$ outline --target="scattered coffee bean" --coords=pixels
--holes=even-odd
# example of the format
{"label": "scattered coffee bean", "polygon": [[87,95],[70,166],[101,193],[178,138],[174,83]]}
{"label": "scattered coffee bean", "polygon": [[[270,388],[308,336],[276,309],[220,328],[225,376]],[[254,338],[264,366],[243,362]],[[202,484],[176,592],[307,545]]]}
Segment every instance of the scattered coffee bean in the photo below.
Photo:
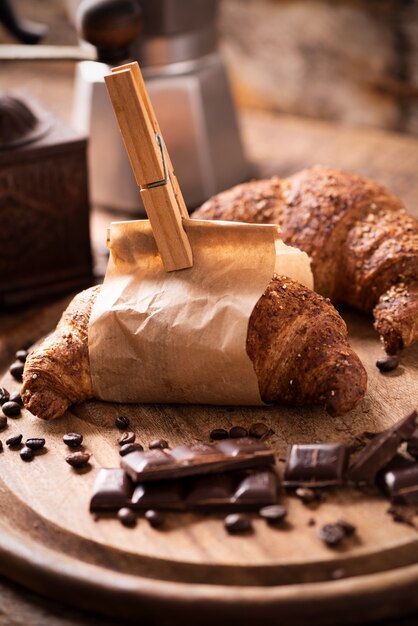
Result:
{"label": "scattered coffee bean", "polygon": [[312,489],[308,488],[301,487],[296,489],[295,494],[303,503],[304,504],[310,504],[319,500],[317,493]]}
{"label": "scattered coffee bean", "polygon": [[135,433],[128,431],[126,431],[119,437],[118,442],[119,445],[130,444],[135,442],[136,437]]}
{"label": "scattered coffee bean", "polygon": [[22,434],[21,434],[10,437],[6,441],[6,445],[8,445],[10,447],[15,447],[21,444],[22,440]]}
{"label": "scattered coffee bean", "polygon": [[145,517],[149,523],[153,528],[157,528],[162,526],[164,524],[165,520],[164,516],[160,511],[152,510],[147,510],[145,514]]}
{"label": "scattered coffee bean", "polygon": [[10,395],[8,391],[4,387],[0,387],[0,405],[3,405],[4,403],[9,401],[10,397]]}
{"label": "scattered coffee bean", "polygon": [[26,447],[27,447],[32,450],[35,451],[42,449],[45,445],[45,439],[43,438],[28,438],[25,443]]}
{"label": "scattered coffee bean", "polygon": [[346,537],[351,536],[356,533],[356,526],[345,520],[341,519],[336,522],[336,524],[342,528],[345,533]]}
{"label": "scattered coffee bean", "polygon": [[249,433],[250,437],[261,439],[267,433],[269,429],[266,424],[260,422],[256,423],[255,423],[250,426]]}
{"label": "scattered coffee bean", "polygon": [[18,350],[15,355],[16,360],[21,362],[24,363],[26,361],[28,354],[27,350],[21,350]]}
{"label": "scattered coffee bean", "polygon": [[232,438],[243,438],[248,436],[248,431],[245,427],[235,426],[231,428],[229,432],[229,436]]}
{"label": "scattered coffee bean", "polygon": [[376,363],[376,367],[382,372],[389,372],[394,370],[398,367],[399,363],[399,361],[397,357],[393,356],[387,356],[377,359]]}
{"label": "scattered coffee bean", "polygon": [[163,439],[157,439],[152,441],[151,441],[149,445],[149,449],[164,449],[169,448],[169,445],[167,441]]}
{"label": "scattered coffee bean", "polygon": [[124,456],[132,452],[137,451],[143,451],[144,449],[142,445],[138,443],[128,443],[121,446],[119,452],[120,456]]}
{"label": "scattered coffee bean", "polygon": [[26,446],[25,446],[21,449],[20,454],[20,456],[22,460],[26,461],[30,461],[32,460],[34,455],[32,449]]}
{"label": "scattered coffee bean", "polygon": [[273,430],[270,428],[269,427],[265,434],[262,435],[261,440],[262,441],[264,441],[271,437],[271,436],[275,434]]}
{"label": "scattered coffee bean", "polygon": [[116,427],[120,430],[127,430],[130,424],[130,421],[128,417],[124,416],[118,416],[115,421],[115,423]]}
{"label": "scattered coffee bean", "polygon": [[23,407],[23,401],[22,399],[19,391],[15,392],[14,391],[11,395],[10,393],[10,401],[19,404],[19,406]]}
{"label": "scattered coffee bean", "polygon": [[217,429],[213,429],[210,434],[210,439],[213,440],[221,440],[226,439],[229,437],[228,433],[225,429],[219,428]]}
{"label": "scattered coffee bean", "polygon": [[18,381],[21,382],[22,380],[23,373],[24,369],[24,364],[18,361],[11,365],[9,370],[11,375]]}
{"label": "scattered coffee bean", "polygon": [[7,425],[7,420],[6,416],[2,415],[0,415],[0,430],[3,430]]}
{"label": "scattered coffee bean", "polygon": [[129,527],[134,527],[136,524],[136,516],[135,514],[132,510],[127,507],[124,507],[118,510],[118,518],[123,525]]}
{"label": "scattered coffee bean", "polygon": [[89,462],[91,454],[84,452],[74,452],[67,456],[65,460],[69,464],[73,467],[77,469],[85,467]]}
{"label": "scattered coffee bean", "polygon": [[282,523],[285,519],[287,515],[287,511],[285,507],[280,505],[271,505],[262,508],[259,512],[259,515],[266,520],[268,524],[273,525],[278,525]]}
{"label": "scattered coffee bean", "polygon": [[14,417],[20,415],[21,411],[21,408],[19,404],[15,402],[9,401],[3,404],[1,408],[4,415],[8,417]]}
{"label": "scattered coffee bean", "polygon": [[248,532],[252,530],[252,523],[250,518],[243,514],[235,513],[226,516],[224,520],[224,525],[226,530],[231,534],[235,534],[244,533]]}
{"label": "scattered coffee bean", "polygon": [[331,547],[337,546],[346,537],[346,533],[340,525],[336,524],[326,524],[319,529],[318,534],[319,538],[327,545]]}
{"label": "scattered coffee bean", "polygon": [[63,440],[66,445],[71,448],[75,448],[80,446],[82,444],[83,440],[83,435],[79,433],[71,432],[72,433],[68,433],[63,436]]}

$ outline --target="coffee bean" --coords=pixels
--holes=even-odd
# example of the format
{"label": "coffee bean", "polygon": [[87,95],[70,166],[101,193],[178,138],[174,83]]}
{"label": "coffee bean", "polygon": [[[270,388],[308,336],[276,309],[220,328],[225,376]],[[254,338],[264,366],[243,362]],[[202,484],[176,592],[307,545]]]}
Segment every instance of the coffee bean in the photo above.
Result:
{"label": "coffee bean", "polygon": [[319,529],[318,534],[319,538],[327,545],[331,547],[337,546],[346,536],[345,531],[337,524],[326,524]]}
{"label": "coffee bean", "polygon": [[134,527],[136,524],[136,516],[135,514],[132,510],[127,507],[124,507],[118,510],[118,518],[123,525],[129,527]]}
{"label": "coffee bean", "polygon": [[128,431],[126,431],[119,437],[118,442],[119,445],[130,444],[135,442],[136,437],[135,433]]}
{"label": "coffee bean", "polygon": [[273,430],[270,428],[267,429],[267,430],[260,438],[261,441],[264,441],[271,437],[271,436],[275,434]]}
{"label": "coffee bean", "polygon": [[344,532],[346,536],[351,536],[356,533],[356,526],[345,520],[341,519],[336,522],[337,525],[341,527]]}
{"label": "coffee bean", "polygon": [[210,434],[210,439],[215,440],[221,440],[226,439],[229,437],[228,432],[224,429],[218,428],[220,429],[213,429]]}
{"label": "coffee bean", "polygon": [[1,440],[0,443],[0,452],[3,452],[3,444]]}
{"label": "coffee bean", "polygon": [[21,444],[22,438],[22,434],[21,434],[10,437],[6,441],[6,445],[8,445],[10,447],[15,447]]}
{"label": "coffee bean", "polygon": [[21,411],[21,406],[17,403],[12,401],[8,401],[3,404],[1,408],[4,415],[8,417],[14,417],[20,415]]}
{"label": "coffee bean", "polygon": [[19,390],[18,392],[14,392],[11,394],[10,395],[10,401],[19,404],[19,406],[23,407],[23,401],[21,397]]}
{"label": "coffee bean", "polygon": [[169,445],[167,441],[163,439],[157,439],[152,441],[149,445],[149,449],[164,449],[169,448]]}
{"label": "coffee bean", "polygon": [[15,355],[16,360],[21,362],[24,363],[26,361],[28,354],[27,350],[18,350]]}
{"label": "coffee bean", "polygon": [[10,397],[8,390],[3,387],[0,387],[0,405],[3,405],[4,403],[9,401]]}
{"label": "coffee bean", "polygon": [[17,381],[21,382],[22,380],[23,373],[24,369],[24,364],[20,362],[17,361],[11,365],[9,369],[10,373]]}
{"label": "coffee bean", "polygon": [[68,433],[63,436],[63,440],[66,445],[71,448],[75,448],[80,446],[82,444],[83,440],[83,435],[78,433],[72,432]]}
{"label": "coffee bean", "polygon": [[127,430],[130,424],[130,421],[128,417],[124,416],[118,416],[115,421],[115,424],[118,429],[123,430]]}
{"label": "coffee bean", "polygon": [[252,530],[252,523],[249,517],[245,515],[237,513],[233,513],[226,516],[224,520],[224,525],[226,530],[231,534],[235,534],[244,533],[248,532]]}
{"label": "coffee bean", "polygon": [[24,446],[20,452],[20,456],[22,460],[26,461],[30,461],[32,460],[34,455],[32,449],[26,446]]}
{"label": "coffee bean", "polygon": [[119,452],[120,456],[124,456],[131,453],[131,452],[138,451],[143,451],[144,449],[142,445],[138,443],[128,443],[121,446]]}
{"label": "coffee bean", "polygon": [[259,422],[255,423],[250,426],[249,433],[250,437],[257,438],[261,438],[266,435],[269,429],[266,424]]}
{"label": "coffee bean", "polygon": [[0,415],[0,430],[3,430],[7,425],[7,420],[6,416],[2,415]]}
{"label": "coffee bean", "polygon": [[394,370],[398,367],[399,363],[399,361],[397,357],[393,356],[387,356],[377,359],[376,363],[376,367],[382,372],[389,372]]}
{"label": "coffee bean", "polygon": [[165,520],[164,516],[160,511],[152,510],[147,510],[145,514],[145,517],[149,523],[153,528],[157,528],[162,526],[164,524]]}
{"label": "coffee bean", "polygon": [[235,426],[231,428],[229,432],[229,436],[232,438],[240,438],[247,437],[248,435],[248,431],[245,427]]}
{"label": "coffee bean", "polygon": [[43,438],[28,438],[25,443],[26,447],[27,447],[32,450],[35,451],[42,449],[45,445],[45,439]]}
{"label": "coffee bean", "polygon": [[73,467],[77,469],[85,467],[89,462],[91,454],[84,452],[74,452],[67,456],[65,460],[69,464]]}
{"label": "coffee bean", "polygon": [[285,519],[287,515],[287,511],[285,507],[280,505],[271,505],[263,507],[259,512],[259,515],[266,520],[268,524],[273,525],[278,525],[282,523]]}
{"label": "coffee bean", "polygon": [[319,500],[320,498],[316,492],[313,489],[300,487],[302,488],[296,488],[295,495],[305,504],[310,504],[314,502]]}

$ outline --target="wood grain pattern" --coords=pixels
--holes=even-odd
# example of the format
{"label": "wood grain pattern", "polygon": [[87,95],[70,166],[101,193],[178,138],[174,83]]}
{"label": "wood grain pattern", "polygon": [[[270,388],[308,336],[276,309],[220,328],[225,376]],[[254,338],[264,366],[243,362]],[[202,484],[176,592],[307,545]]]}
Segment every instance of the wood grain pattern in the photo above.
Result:
{"label": "wood grain pattern", "polygon": [[[239,602],[248,607],[248,625],[259,619],[255,609],[260,602],[263,619],[272,624],[273,608],[289,619],[302,620],[310,602],[324,624],[331,606],[343,624],[359,618],[359,613],[387,615],[394,609],[393,598],[404,595],[404,610],[415,607],[416,596],[405,591],[418,583],[418,535],[416,529],[393,522],[387,513],[388,503],[376,490],[367,496],[351,489],[336,490],[323,505],[312,511],[291,496],[281,495],[289,511],[289,527],[284,530],[273,529],[256,519],[253,537],[230,537],[223,531],[222,518],[170,514],[164,531],[155,531],[142,519],[134,530],[128,530],[113,519],[94,520],[88,511],[89,496],[97,467],[118,466],[117,430],[113,424],[118,413],[128,415],[140,442],[146,444],[154,437],[165,437],[172,445],[185,441],[207,441],[210,429],[263,420],[276,431],[272,444],[282,459],[288,443],[316,441],[349,441],[364,430],[381,431],[418,404],[418,346],[403,353],[401,368],[383,377],[373,364],[382,351],[368,319],[350,314],[348,318],[351,341],[366,365],[370,378],[368,394],[361,407],[343,417],[331,419],[321,410],[299,410],[270,407],[255,409],[172,406],[115,405],[92,401],[75,407],[56,423],[45,423],[24,412],[22,418],[11,420],[2,438],[21,432],[25,436],[46,436],[48,451],[25,465],[14,451],[6,450],[0,457],[0,502],[5,514],[0,522],[0,571],[37,590],[61,595],[65,589],[77,589],[77,602],[82,606],[112,613],[117,607],[126,617],[138,610],[152,623],[171,623],[167,610],[176,607],[176,619],[184,615],[185,623],[192,623],[204,605],[203,623],[208,623],[216,602],[217,611],[235,621],[229,611]],[[67,451],[61,439],[64,432],[72,430],[84,433],[85,447],[93,453],[92,470],[80,476],[63,461]],[[342,517],[358,525],[358,539],[347,542],[346,549],[330,550],[317,537],[318,526]],[[7,375],[0,384],[14,390],[19,386]],[[341,610],[350,593],[352,610],[349,616]],[[311,528],[307,522],[312,515],[318,524]],[[365,598],[372,603],[365,609]],[[153,606],[157,597],[159,608]]]}

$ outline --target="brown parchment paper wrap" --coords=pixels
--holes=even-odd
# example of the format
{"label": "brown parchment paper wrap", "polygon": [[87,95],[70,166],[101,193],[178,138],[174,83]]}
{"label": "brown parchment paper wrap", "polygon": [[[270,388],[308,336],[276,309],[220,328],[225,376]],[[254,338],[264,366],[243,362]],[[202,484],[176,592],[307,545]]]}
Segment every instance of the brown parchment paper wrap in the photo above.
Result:
{"label": "brown parchment paper wrap", "polygon": [[[251,361],[246,352],[246,340],[249,317],[256,303],[265,290],[275,271],[289,275],[282,268],[294,266],[294,278],[312,287],[312,278],[308,256],[281,243],[278,227],[271,225],[253,225],[238,223],[183,220],[193,251],[194,266],[189,269],[167,273],[163,269],[149,222],[143,220],[112,223],[108,232],[109,262],[103,286],[93,308],[89,329],[89,354],[94,393],[97,398],[110,401],[152,403],[158,402],[181,403],[262,405],[257,380]],[[283,255],[285,248],[292,258],[287,262]],[[296,262],[303,255],[304,263]]]}

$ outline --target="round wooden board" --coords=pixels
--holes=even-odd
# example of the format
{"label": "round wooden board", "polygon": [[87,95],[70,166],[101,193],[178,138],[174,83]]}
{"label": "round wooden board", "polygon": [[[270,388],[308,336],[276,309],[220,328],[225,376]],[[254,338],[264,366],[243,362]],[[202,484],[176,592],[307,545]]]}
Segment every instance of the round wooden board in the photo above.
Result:
{"label": "round wooden board", "polygon": [[[264,421],[276,432],[270,441],[282,458],[289,443],[333,441],[350,442],[365,430],[378,433],[418,405],[418,346],[403,353],[401,367],[391,374],[381,375],[373,364],[382,351],[369,319],[351,314],[347,317],[351,342],[367,367],[369,378],[368,396],[357,410],[333,420],[320,409],[195,407],[191,406],[114,405],[93,401],[72,408],[61,420],[46,424],[23,410],[21,418],[9,419],[9,426],[0,436],[3,441],[13,434],[46,437],[48,450],[27,464],[20,460],[17,452],[6,449],[0,456],[0,572],[39,592],[85,608],[122,617],[138,617],[150,624],[207,624],[215,620],[244,624],[305,623],[308,616],[311,624],[345,624],[397,614],[418,608],[418,534],[415,528],[394,522],[387,512],[389,502],[375,490],[367,494],[349,489],[337,489],[317,508],[306,507],[290,495],[281,494],[288,509],[289,525],[275,530],[256,518],[252,536],[227,536],[220,517],[168,514],[164,530],[154,530],[142,519],[135,529],[126,529],[112,517],[95,521],[89,510],[89,498],[97,467],[118,467],[119,461],[115,416],[127,414],[140,442],[146,444],[155,437],[164,437],[173,445],[182,442],[207,441],[211,428]],[[62,440],[62,434],[74,430],[84,434],[85,448],[93,453],[91,471],[79,474],[63,460],[68,451]],[[320,525],[344,518],[358,526],[358,534],[337,551],[326,547],[316,535]],[[15,391],[19,385],[7,375],[0,385]],[[314,517],[316,526],[307,524]]]}

